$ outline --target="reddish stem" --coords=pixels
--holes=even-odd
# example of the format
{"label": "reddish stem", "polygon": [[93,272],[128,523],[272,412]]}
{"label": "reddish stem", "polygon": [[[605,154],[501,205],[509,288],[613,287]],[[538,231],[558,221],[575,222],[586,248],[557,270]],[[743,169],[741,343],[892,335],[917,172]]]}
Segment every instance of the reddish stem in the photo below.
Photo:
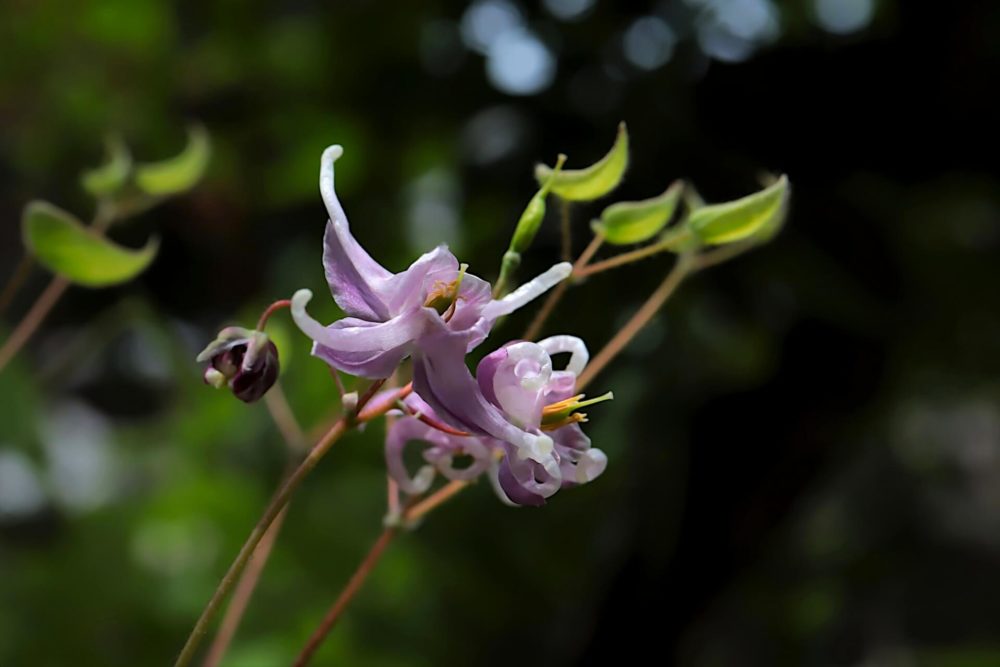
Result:
{"label": "reddish stem", "polygon": [[290,308],[291,304],[291,301],[287,299],[283,299],[274,302],[262,313],[258,321],[256,329],[259,331],[263,331],[267,322],[274,313],[281,309]]}

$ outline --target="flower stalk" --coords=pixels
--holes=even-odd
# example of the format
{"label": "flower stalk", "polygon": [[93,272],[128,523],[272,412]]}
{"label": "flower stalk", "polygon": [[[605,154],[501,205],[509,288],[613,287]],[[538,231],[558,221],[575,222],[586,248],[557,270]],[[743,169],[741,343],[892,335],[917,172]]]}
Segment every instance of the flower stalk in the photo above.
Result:
{"label": "flower stalk", "polygon": [[378,410],[365,413],[363,409],[382,382],[377,382],[360,398],[356,410],[339,418],[324,436],[316,443],[302,462],[288,478],[282,483],[219,584],[195,625],[175,662],[174,667],[185,667],[191,663],[203,638],[223,602],[234,588],[259,543],[302,482],[337,441],[352,427],[384,414],[394,404],[390,403],[379,406]]}

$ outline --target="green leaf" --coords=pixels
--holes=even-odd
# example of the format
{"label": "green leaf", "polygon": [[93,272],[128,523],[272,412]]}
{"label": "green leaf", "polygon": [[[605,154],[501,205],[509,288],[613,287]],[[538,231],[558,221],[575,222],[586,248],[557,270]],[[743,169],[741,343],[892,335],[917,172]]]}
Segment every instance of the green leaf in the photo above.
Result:
{"label": "green leaf", "polygon": [[115,194],[126,184],[132,168],[132,157],[122,138],[116,134],[108,137],[105,143],[108,157],[107,162],[99,167],[85,171],[81,176],[81,184],[88,193],[99,198]]}
{"label": "green leaf", "polygon": [[784,220],[789,192],[789,184],[786,176],[782,175],[774,183],[763,190],[732,202],[705,206],[692,211],[686,223],[689,229],[702,243],[710,245],[720,245],[750,239],[762,242],[768,240],[776,234]]}
{"label": "green leaf", "polygon": [[201,179],[208,165],[210,154],[210,145],[208,133],[202,125],[194,125],[188,128],[188,143],[184,150],[173,158],[164,161],[139,165],[136,169],[135,180],[138,187],[147,194],[157,196],[168,196],[189,190]]}
{"label": "green leaf", "polygon": [[619,126],[616,140],[612,148],[601,160],[587,168],[574,170],[563,170],[556,174],[555,170],[543,164],[537,165],[535,171],[536,180],[542,185],[552,178],[552,192],[566,201],[590,201],[608,194],[620,184],[628,163],[628,135],[626,126],[623,121]]}
{"label": "green leaf", "polygon": [[25,245],[42,265],[78,284],[90,287],[104,287],[128,281],[146,269],[155,256],[158,248],[158,240],[152,237],[142,249],[137,250],[121,247],[84,225],[72,215],[47,202],[33,201],[26,206],[22,219],[22,232]]}
{"label": "green leaf", "polygon": [[635,202],[619,202],[608,207],[602,212],[600,220],[594,221],[592,227],[595,233],[602,234],[606,242],[616,245],[624,245],[644,242],[656,236],[668,223],[676,211],[684,186],[683,182],[677,180],[663,193],[657,197]]}

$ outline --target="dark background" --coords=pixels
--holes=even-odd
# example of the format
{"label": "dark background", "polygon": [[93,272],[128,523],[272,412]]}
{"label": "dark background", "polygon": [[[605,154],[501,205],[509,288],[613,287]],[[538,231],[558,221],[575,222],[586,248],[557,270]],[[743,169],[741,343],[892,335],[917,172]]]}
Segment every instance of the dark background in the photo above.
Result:
{"label": "dark background", "polygon": [[[280,476],[285,452],[265,410],[204,387],[192,356],[224,323],[251,323],[266,304],[306,285],[314,290],[317,317],[335,319],[319,265],[324,214],[316,188],[319,154],[331,142],[345,145],[337,186],[356,234],[377,259],[397,270],[442,239],[479,275],[492,278],[514,222],[534,189],[532,165],[565,151],[571,167],[587,164],[606,152],[619,119],[630,126],[633,162],[616,199],[652,197],[678,176],[692,179],[709,202],[736,198],[757,188],[762,171],[789,173],[793,188],[790,222],[774,243],[691,281],[592,389],[616,391],[615,403],[592,410],[588,432],[611,459],[606,475],[589,486],[559,494],[542,510],[510,510],[480,484],[428,518],[419,531],[398,540],[319,656],[316,665],[606,665],[643,652],[652,665],[1000,665],[1000,314],[996,296],[1000,209],[995,168],[1000,6],[990,2],[694,0],[654,3],[549,3],[263,2],[128,0],[89,2],[8,0],[0,8],[0,276],[5,281],[21,256],[18,222],[25,201],[42,196],[86,217],[92,206],[76,182],[79,171],[100,161],[103,133],[120,130],[143,159],[179,151],[186,121],[200,119],[213,134],[214,158],[204,184],[112,233],[132,246],[156,232],[163,240],[155,265],[133,284],[101,291],[73,288],[0,381],[0,665],[168,665]],[[381,426],[340,443],[301,490],[226,666],[289,663],[376,534],[384,508]],[[670,262],[660,257],[597,277],[570,293],[547,329],[580,335],[597,351],[662,278]],[[278,318],[286,394],[302,423],[311,426],[336,409],[336,390],[301,336]],[[558,224],[552,215],[521,270],[528,277],[558,259]],[[8,332],[46,283],[38,269],[1,324]],[[552,75],[530,76],[535,61],[510,62],[524,45],[548,54]],[[605,202],[576,211],[577,251]],[[531,313],[520,313],[489,339],[516,337]],[[514,84],[489,72],[511,67]]]}

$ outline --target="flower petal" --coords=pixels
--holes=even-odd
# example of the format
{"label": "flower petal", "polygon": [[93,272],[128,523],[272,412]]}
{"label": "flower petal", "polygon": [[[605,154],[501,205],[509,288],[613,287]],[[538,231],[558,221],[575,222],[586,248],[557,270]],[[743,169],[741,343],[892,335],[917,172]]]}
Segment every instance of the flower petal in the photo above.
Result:
{"label": "flower petal", "polygon": [[477,368],[477,381],[486,398],[502,409],[505,414],[520,428],[539,428],[546,389],[552,374],[551,358],[538,344],[523,341],[510,344],[487,356]]}
{"label": "flower petal", "polygon": [[389,429],[386,436],[385,451],[386,464],[390,475],[404,492],[413,495],[424,493],[430,488],[436,471],[432,465],[423,466],[411,479],[403,460],[403,452],[408,443],[419,441],[432,445],[447,445],[447,435],[430,427],[411,417],[405,417],[396,421]]}
{"label": "flower petal", "polygon": [[355,318],[345,318],[325,327],[310,316],[305,308],[313,294],[308,290],[300,290],[293,295],[291,310],[293,319],[298,327],[316,343],[312,353],[345,372],[370,378],[386,378],[411,351],[413,341],[426,324],[426,315],[420,309],[383,322],[370,322]]}
{"label": "flower petal", "polygon": [[571,356],[565,370],[577,376],[581,374],[589,360],[589,353],[586,345],[583,340],[575,336],[563,335],[555,335],[537,342],[549,355],[568,352]]}
{"label": "flower petal", "polygon": [[519,455],[545,464],[547,469],[559,470],[554,458],[552,438],[543,433],[531,433],[512,424],[499,409],[487,400],[465,364],[465,336],[460,333],[447,333],[435,332],[424,336],[419,353],[414,356],[414,388],[421,398],[431,405],[443,420],[471,432],[487,434],[505,442],[513,443],[518,449]]}
{"label": "flower petal", "polygon": [[351,234],[347,218],[336,195],[334,185],[334,163],[343,153],[343,148],[337,144],[327,148],[321,157],[320,190],[330,218],[324,238],[324,249],[323,260],[326,276],[335,301],[349,315],[371,320],[384,320],[390,318],[390,310],[382,295],[381,283],[389,280],[393,274],[376,262],[360,245]]}
{"label": "flower petal", "polygon": [[[487,470],[494,459],[491,449],[485,444],[481,438],[470,436],[465,437],[449,436],[449,448],[438,447],[426,450],[424,454],[425,459],[432,463],[447,479],[462,481],[471,481]],[[471,464],[463,468],[454,468],[454,457],[457,453],[470,456],[473,460]]]}
{"label": "flower petal", "polygon": [[505,444],[506,455],[500,465],[498,478],[502,487],[509,497],[519,504],[532,504],[528,502],[523,502],[524,494],[544,499],[553,495],[562,487],[562,477],[561,470],[557,467],[553,470],[548,469],[535,461],[523,459],[512,445]]}
{"label": "flower petal", "polygon": [[608,461],[607,457],[602,450],[591,447],[591,440],[576,423],[559,429],[553,433],[556,450],[559,456],[563,488],[592,481],[602,474],[606,468]]}
{"label": "flower petal", "polygon": [[572,273],[572,265],[566,261],[553,266],[546,271],[499,300],[495,300],[486,305],[483,310],[483,317],[492,320],[511,313],[547,291],[566,278]]}
{"label": "flower petal", "polygon": [[379,293],[384,301],[388,304],[390,312],[395,315],[408,308],[414,308],[422,306],[429,290],[435,280],[450,282],[457,278],[459,270],[459,262],[445,245],[440,245],[433,250],[424,254],[411,264],[405,271],[394,275],[378,287]]}

